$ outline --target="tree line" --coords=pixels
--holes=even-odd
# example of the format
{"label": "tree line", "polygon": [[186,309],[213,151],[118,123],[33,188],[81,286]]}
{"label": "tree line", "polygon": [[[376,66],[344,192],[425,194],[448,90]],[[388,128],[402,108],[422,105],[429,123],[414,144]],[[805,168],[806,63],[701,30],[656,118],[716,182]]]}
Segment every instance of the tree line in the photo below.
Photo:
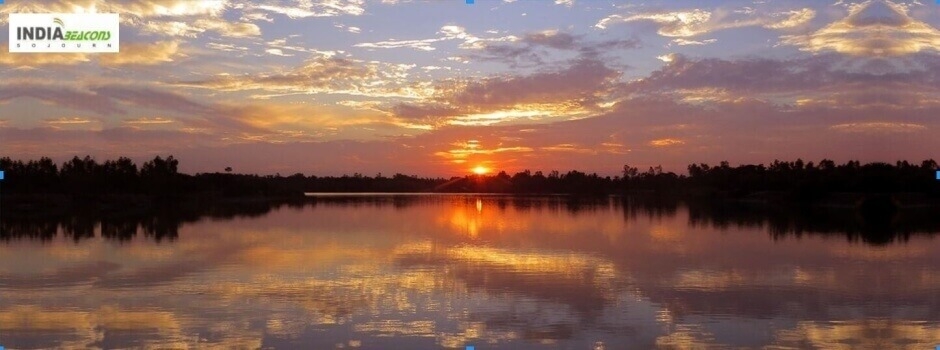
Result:
{"label": "tree line", "polygon": [[825,159],[815,163],[801,160],[732,166],[727,162],[711,165],[702,163],[688,165],[688,174],[667,173],[659,166],[644,171],[626,164],[618,176],[604,176],[572,170],[567,172],[552,171],[548,172],[525,170],[511,175],[505,172],[487,176],[475,175],[447,178],[433,178],[399,174],[391,176],[354,174],[341,176],[271,175],[266,176],[230,173],[230,168],[225,172],[189,174],[179,173],[179,160],[171,156],[165,158],[158,156],[139,166],[127,157],[99,162],[90,156],[73,158],[60,165],[46,157],[35,160],[14,160],[8,157],[0,158],[0,170],[6,171],[6,179],[2,184],[3,195],[34,194],[56,194],[78,196],[129,194],[157,196],[191,195],[195,194],[228,197],[301,195],[305,192],[471,192],[580,194],[591,195],[634,193],[688,194],[742,197],[768,192],[784,194],[794,199],[811,200],[833,193],[917,193],[940,197],[940,181],[936,180],[937,163],[933,160],[911,163],[907,161],[862,164],[857,160],[840,164]]}

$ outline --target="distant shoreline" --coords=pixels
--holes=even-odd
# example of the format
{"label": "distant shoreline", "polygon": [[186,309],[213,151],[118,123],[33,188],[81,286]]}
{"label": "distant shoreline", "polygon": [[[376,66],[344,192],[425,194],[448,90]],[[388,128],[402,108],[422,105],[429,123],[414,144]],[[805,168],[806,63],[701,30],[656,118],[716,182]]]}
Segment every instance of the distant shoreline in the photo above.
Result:
{"label": "distant shoreline", "polygon": [[934,177],[938,167],[935,161],[860,164],[857,160],[840,164],[824,159],[816,163],[801,160],[732,166],[726,161],[716,165],[694,164],[688,165],[688,175],[662,171],[662,167],[651,167],[645,172],[628,165],[623,165],[622,176],[604,176],[572,170],[567,172],[551,171],[547,173],[526,170],[512,174],[501,172],[490,175],[470,175],[448,178],[423,178],[405,174],[365,176],[357,173],[351,176],[331,177],[309,176],[302,174],[266,176],[227,173],[203,173],[191,175],[178,172],[179,159],[157,157],[138,166],[128,158],[100,162],[87,156],[83,158],[76,157],[60,165],[47,158],[26,161],[0,158],[0,170],[6,171],[6,178],[0,185],[0,201],[7,206],[57,207],[90,205],[94,206],[139,207],[165,202],[222,202],[232,200],[266,200],[270,198],[305,198],[310,194],[333,196],[445,195],[450,194],[545,196],[645,196],[719,202],[766,203],[840,207],[858,207],[865,205],[899,208],[936,205],[940,200],[940,181]]}

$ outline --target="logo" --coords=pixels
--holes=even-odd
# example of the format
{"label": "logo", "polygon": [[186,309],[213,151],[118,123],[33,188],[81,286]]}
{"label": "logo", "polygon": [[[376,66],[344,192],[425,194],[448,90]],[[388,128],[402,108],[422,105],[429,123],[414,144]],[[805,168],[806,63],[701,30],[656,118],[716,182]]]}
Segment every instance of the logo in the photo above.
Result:
{"label": "logo", "polygon": [[9,52],[14,53],[114,53],[119,52],[119,14],[9,14]]}

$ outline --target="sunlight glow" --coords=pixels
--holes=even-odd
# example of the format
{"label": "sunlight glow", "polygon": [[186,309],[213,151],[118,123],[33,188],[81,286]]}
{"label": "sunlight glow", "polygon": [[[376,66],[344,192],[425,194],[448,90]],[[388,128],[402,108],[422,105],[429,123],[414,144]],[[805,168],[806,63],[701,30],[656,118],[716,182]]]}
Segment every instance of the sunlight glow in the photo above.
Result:
{"label": "sunlight glow", "polygon": [[472,169],[473,174],[482,175],[486,174],[490,172],[490,169],[484,166],[480,165],[479,165]]}

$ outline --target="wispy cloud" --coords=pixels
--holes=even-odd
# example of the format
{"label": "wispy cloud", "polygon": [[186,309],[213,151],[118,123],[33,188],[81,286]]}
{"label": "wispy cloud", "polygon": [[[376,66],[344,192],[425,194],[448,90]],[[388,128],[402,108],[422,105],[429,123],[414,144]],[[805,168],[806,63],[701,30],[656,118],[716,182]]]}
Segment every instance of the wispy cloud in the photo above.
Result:
{"label": "wispy cloud", "polygon": [[409,48],[421,51],[434,51],[435,47],[432,44],[444,41],[450,41],[454,40],[461,41],[460,47],[464,49],[479,49],[485,47],[486,43],[514,41],[519,39],[514,36],[492,37],[482,38],[468,33],[464,27],[453,25],[447,25],[440,28],[438,32],[439,37],[423,39],[390,40],[375,42],[368,42],[355,44],[354,47],[373,49],[382,49]]}
{"label": "wispy cloud", "polygon": [[905,55],[925,51],[940,51],[940,30],[924,22],[912,18],[907,7],[890,1],[869,0],[849,7],[849,14],[844,18],[807,35],[792,35],[783,37],[783,43],[797,46],[802,50],[815,53],[832,51],[850,55],[876,57]]}
{"label": "wispy cloud", "polygon": [[323,17],[330,17],[344,15],[350,15],[357,16],[365,13],[364,0],[318,0],[314,1],[278,2],[246,5],[250,9],[255,9],[283,15],[292,18]]}
{"label": "wispy cloud", "polygon": [[762,13],[747,11],[714,11],[699,9],[693,9],[677,11],[655,11],[624,14],[615,14],[604,18],[597,22],[595,28],[604,29],[618,23],[641,22],[651,22],[657,25],[659,34],[666,37],[681,38],[693,37],[721,30],[748,27],[761,27],[773,29],[782,29],[796,27],[807,23],[815,17],[815,11],[809,8],[782,12]]}
{"label": "wispy cloud", "polygon": [[309,94],[323,93],[328,94],[343,94],[373,96],[409,96],[420,92],[408,87],[406,79],[414,65],[399,65],[376,62],[368,62],[330,53],[316,53],[302,65],[284,73],[268,73],[248,75],[233,75],[229,74],[219,75],[209,79],[197,81],[182,81],[173,83],[179,86],[203,88],[224,91],[236,91],[255,90],[273,94],[280,93]]}

